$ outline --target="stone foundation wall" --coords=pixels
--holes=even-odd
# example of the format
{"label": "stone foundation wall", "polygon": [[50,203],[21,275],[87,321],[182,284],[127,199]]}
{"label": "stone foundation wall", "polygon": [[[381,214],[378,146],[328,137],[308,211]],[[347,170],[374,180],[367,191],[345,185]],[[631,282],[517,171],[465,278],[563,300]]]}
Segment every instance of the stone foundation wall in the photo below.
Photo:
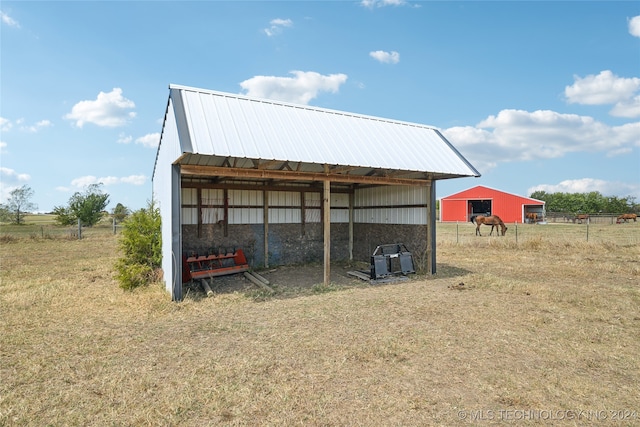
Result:
{"label": "stone foundation wall", "polygon": [[[228,226],[228,236],[224,236],[223,226],[215,224],[201,225],[200,237],[196,225],[183,225],[183,253],[188,256],[194,252],[201,255],[207,254],[212,250],[232,250],[236,248],[242,249],[251,267],[262,267],[264,263],[264,228],[262,224]],[[269,266],[286,265],[323,261],[323,239],[322,224],[304,224],[304,234],[302,224],[269,224]],[[417,269],[425,256],[427,229],[425,225],[369,224],[354,224],[354,260],[368,262],[376,247],[383,244],[404,243],[412,254]],[[331,261],[348,260],[349,256],[348,246],[349,242],[348,224],[331,224]]]}
{"label": "stone foundation wall", "polygon": [[[260,267],[264,265],[264,228],[263,224],[243,225],[228,225],[228,235],[225,238],[223,226],[215,224],[207,224],[201,226],[199,237],[197,225],[183,225],[183,253],[188,256],[194,252],[201,255],[207,254],[212,250],[232,250],[236,248],[242,249],[251,267]],[[284,265],[323,261],[323,236],[322,225],[318,223],[304,224],[304,231],[302,224],[269,224],[269,266]],[[331,260],[348,260],[348,224],[331,224]]]}
{"label": "stone foundation wall", "polygon": [[427,225],[373,224],[354,224],[354,260],[370,262],[370,258],[378,245],[388,244],[403,243],[412,254],[415,267],[420,270],[424,268],[424,263],[426,259],[427,231]]}

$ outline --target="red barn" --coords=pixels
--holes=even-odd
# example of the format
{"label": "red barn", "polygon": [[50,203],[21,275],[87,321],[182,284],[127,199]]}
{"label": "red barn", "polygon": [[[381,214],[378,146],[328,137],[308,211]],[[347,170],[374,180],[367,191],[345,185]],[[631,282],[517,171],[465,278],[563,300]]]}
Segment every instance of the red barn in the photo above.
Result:
{"label": "red barn", "polygon": [[440,222],[469,221],[473,215],[498,215],[504,222],[511,223],[517,222],[522,223],[527,222],[527,213],[536,213],[539,221],[545,214],[545,201],[525,197],[482,186],[477,186],[440,199]]}

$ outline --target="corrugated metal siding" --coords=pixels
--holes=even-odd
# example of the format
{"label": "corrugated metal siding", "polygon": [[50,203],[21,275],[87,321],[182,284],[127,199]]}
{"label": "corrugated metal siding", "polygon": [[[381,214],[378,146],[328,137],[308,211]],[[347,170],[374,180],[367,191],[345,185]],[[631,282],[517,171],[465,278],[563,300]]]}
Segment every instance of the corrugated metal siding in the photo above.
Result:
{"label": "corrugated metal siding", "polygon": [[375,187],[356,190],[354,196],[354,222],[359,223],[418,224],[426,224],[426,207],[427,193],[425,188],[416,187],[383,186],[385,187]]}
{"label": "corrugated metal siding", "polygon": [[[302,212],[301,195],[304,194],[305,200],[305,222],[312,223],[317,223],[321,221],[321,194],[316,192],[282,191],[269,191],[269,224],[286,223],[300,224]],[[263,224],[263,193],[259,190],[229,190],[229,224]],[[202,224],[214,224],[224,219],[224,192],[220,189],[202,189],[200,203],[202,211]],[[189,225],[194,225],[198,223],[198,211],[197,188],[182,188],[182,224]],[[331,223],[349,223],[349,194],[335,193],[331,195]]]}
{"label": "corrugated metal siding", "polygon": [[269,207],[269,223],[301,223],[301,201],[300,192],[270,191],[268,193]]}
{"label": "corrugated metal siding", "polygon": [[[197,224],[198,219],[197,214],[197,205],[197,190],[193,188],[183,188],[181,193],[182,197],[182,224]],[[189,205],[191,206],[184,206]]]}
{"label": "corrugated metal siding", "polygon": [[256,190],[228,190],[229,204],[229,224],[263,224],[263,192]]}
{"label": "corrugated metal siding", "polygon": [[207,155],[303,162],[443,173],[464,176],[479,176],[478,172],[451,146],[437,130],[427,126],[329,110],[249,98],[237,95],[171,85],[172,95],[181,97],[185,118],[190,134],[191,147],[183,147],[183,151],[190,149],[195,153]]}
{"label": "corrugated metal siding", "polygon": [[321,223],[321,205],[322,199],[320,193],[314,193],[307,192],[305,195],[305,223]]}

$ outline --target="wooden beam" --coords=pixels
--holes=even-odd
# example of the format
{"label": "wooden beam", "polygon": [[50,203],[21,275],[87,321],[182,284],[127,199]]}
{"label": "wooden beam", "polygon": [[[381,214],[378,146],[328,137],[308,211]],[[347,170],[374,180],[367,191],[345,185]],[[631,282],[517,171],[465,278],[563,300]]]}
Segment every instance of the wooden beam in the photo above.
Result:
{"label": "wooden beam", "polygon": [[352,166],[333,166],[335,167],[331,167],[330,170],[333,173],[339,173],[350,172],[350,171],[358,169],[358,167]]}
{"label": "wooden beam", "polygon": [[258,161],[258,169],[267,169],[272,166],[283,162],[281,161],[273,160],[269,160],[261,163]]}
{"label": "wooden beam", "polygon": [[348,231],[349,235],[349,241],[348,245],[349,255],[349,260],[352,261],[353,259],[354,235],[354,200],[355,196],[353,191],[349,195],[349,227]]}
{"label": "wooden beam", "polygon": [[223,217],[224,223],[224,237],[228,237],[228,233],[229,213],[229,200],[228,189],[223,189],[224,207]]}
{"label": "wooden beam", "polygon": [[202,219],[202,209],[201,194],[201,190],[199,187],[196,192],[197,202],[197,238],[201,238]]}
{"label": "wooden beam", "polygon": [[264,267],[269,269],[269,258],[268,254],[269,249],[268,240],[268,231],[269,225],[268,216],[269,206],[268,195],[268,191],[264,189],[263,194],[263,213],[264,235]]}
{"label": "wooden beam", "polygon": [[286,161],[280,166],[280,170],[286,170],[291,171],[293,170],[289,164],[289,163],[290,162]]}
{"label": "wooden beam", "polygon": [[323,214],[324,236],[324,285],[327,286],[330,284],[330,180],[324,180],[323,203]]}
{"label": "wooden beam", "polygon": [[232,168],[212,166],[196,165],[181,165],[182,174],[186,176],[192,175],[209,176],[219,176],[239,178],[249,178],[304,181],[324,181],[328,179],[332,182],[386,185],[421,186],[428,186],[429,180],[417,179],[374,176],[348,175],[341,174],[305,172],[278,170],[264,170],[241,168]]}
{"label": "wooden beam", "polygon": [[[233,181],[219,182],[196,182],[186,181],[182,180],[182,188],[194,188],[217,189],[240,190],[256,190],[256,187],[260,184],[234,184]],[[322,193],[322,188],[314,185],[303,184],[299,185],[284,185],[276,181],[271,181],[270,183],[259,187],[261,189],[267,189],[271,191],[302,192],[309,192]],[[352,189],[347,187],[343,183],[341,188],[334,185],[332,189],[332,193],[349,193],[353,191]]]}
{"label": "wooden beam", "polygon": [[435,203],[436,199],[435,192],[436,192],[435,185],[436,181],[430,181],[430,185],[427,186],[427,203],[426,210],[427,233],[426,240],[427,272],[432,275],[436,274],[436,255],[435,250],[436,246],[435,213]]}
{"label": "wooden beam", "polygon": [[301,203],[300,207],[301,211],[301,235],[305,237],[306,229],[305,231],[306,217],[305,192],[300,192],[300,197]]}

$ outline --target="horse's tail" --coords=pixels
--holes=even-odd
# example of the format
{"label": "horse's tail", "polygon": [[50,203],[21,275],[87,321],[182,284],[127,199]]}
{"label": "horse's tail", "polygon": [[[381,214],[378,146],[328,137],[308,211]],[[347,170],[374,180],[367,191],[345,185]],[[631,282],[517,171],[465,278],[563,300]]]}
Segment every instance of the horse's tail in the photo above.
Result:
{"label": "horse's tail", "polygon": [[474,224],[476,224],[476,221],[477,215],[473,215],[472,217],[471,215],[470,222],[472,222]]}

